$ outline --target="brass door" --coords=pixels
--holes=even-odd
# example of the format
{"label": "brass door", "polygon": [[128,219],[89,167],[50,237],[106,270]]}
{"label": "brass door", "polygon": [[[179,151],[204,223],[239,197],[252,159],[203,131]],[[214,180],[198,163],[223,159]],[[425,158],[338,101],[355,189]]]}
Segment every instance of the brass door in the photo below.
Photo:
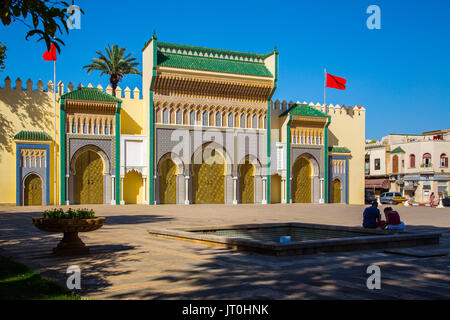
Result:
{"label": "brass door", "polygon": [[143,194],[143,178],[141,174],[134,170],[131,170],[125,174],[123,182],[123,197],[125,204],[138,204],[142,203]]}
{"label": "brass door", "polygon": [[254,175],[255,169],[253,165],[246,161],[246,163],[239,165],[239,173],[240,189],[241,203],[254,203]]}
{"label": "brass door", "polygon": [[[225,162],[221,156],[216,155],[215,149],[210,155],[207,155],[208,152],[204,152],[204,158],[203,164],[193,164],[194,178],[194,203],[199,204],[206,203],[223,204],[225,198],[224,193],[225,189],[224,186],[225,178],[224,176]],[[217,161],[219,156],[221,161]],[[205,159],[206,156],[209,159]]]}
{"label": "brass door", "polygon": [[170,159],[165,159],[160,165],[160,204],[176,204],[176,181],[177,167],[175,163]]}
{"label": "brass door", "polygon": [[81,204],[103,204],[103,164],[102,160],[98,154],[92,151],[86,151],[79,156],[76,161],[76,177],[75,175],[76,183],[76,203]]}
{"label": "brass door", "polygon": [[301,157],[294,163],[293,170],[292,190],[293,194],[293,203],[311,203],[311,176],[312,170],[310,162],[305,158]]}
{"label": "brass door", "polygon": [[24,200],[24,205],[27,206],[41,206],[42,204],[42,181],[39,176],[36,175],[36,174],[32,174],[27,177],[25,181]]}
{"label": "brass door", "polygon": [[337,179],[335,179],[332,183],[332,203],[341,203],[341,182]]}

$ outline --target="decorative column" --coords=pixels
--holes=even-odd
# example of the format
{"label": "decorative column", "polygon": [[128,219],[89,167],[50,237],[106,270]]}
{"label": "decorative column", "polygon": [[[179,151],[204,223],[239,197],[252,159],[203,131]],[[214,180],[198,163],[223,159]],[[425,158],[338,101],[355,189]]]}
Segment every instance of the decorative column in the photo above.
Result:
{"label": "decorative column", "polygon": [[143,181],[143,199],[142,203],[144,204],[148,204],[146,198],[146,179],[147,177],[143,175],[142,177]]}
{"label": "decorative column", "polygon": [[189,205],[190,204],[189,197],[189,182],[190,176],[186,176],[184,177],[185,181],[185,205]]}
{"label": "decorative column", "polygon": [[267,204],[266,196],[267,184],[267,177],[265,176],[262,178],[263,182],[263,195],[262,204]]}
{"label": "decorative column", "polygon": [[24,202],[25,194],[25,185],[23,182],[22,187],[22,206],[25,206],[25,200]]}
{"label": "decorative column", "polygon": [[324,204],[324,195],[323,191],[324,185],[324,178],[320,178],[320,198],[319,202],[320,204]]}
{"label": "decorative column", "polygon": [[121,176],[120,178],[121,180],[121,185],[120,189],[121,193],[120,205],[124,205],[125,203],[123,199],[123,192],[124,188],[123,187],[124,177]]}
{"label": "decorative column", "polygon": [[238,204],[237,199],[237,181],[238,177],[233,177],[233,204],[236,205]]}
{"label": "decorative column", "polygon": [[[292,190],[288,196],[289,198],[289,203],[291,204],[293,203],[292,198]],[[294,178],[290,177],[289,181],[290,189],[291,191],[292,187],[292,179]]]}
{"label": "decorative column", "polygon": [[116,205],[115,188],[115,176],[111,176],[111,205]]}
{"label": "decorative column", "polygon": [[[59,177],[60,181],[60,189],[61,187],[59,203],[63,204],[66,198],[66,193],[67,191],[65,186],[66,166],[66,139],[65,122],[66,118],[65,107],[65,99],[61,99],[60,102],[60,162],[60,173]],[[54,196],[54,200],[56,206],[57,203],[57,199],[56,201],[57,193],[56,189],[55,187]],[[54,158],[56,155],[56,139],[53,144],[54,148]],[[56,171],[55,173],[54,183],[56,187]],[[54,163],[55,171],[56,169],[56,157]]]}
{"label": "decorative column", "polygon": [[69,177],[71,176],[67,175],[66,176],[65,182],[66,190],[65,198],[66,198],[65,204],[68,206],[70,205],[70,202],[68,197],[69,183]]}
{"label": "decorative column", "polygon": [[286,202],[286,178],[282,178],[281,185],[281,192],[282,190],[281,199],[281,203],[285,204]]}
{"label": "decorative column", "polygon": [[[123,178],[121,174],[121,142],[120,131],[121,127],[120,122],[121,124],[120,117],[121,105],[120,101],[117,105],[115,116],[115,147],[116,151],[115,158],[115,174],[116,190],[115,195],[116,193],[116,204],[124,204],[123,201]],[[118,198],[120,191],[121,188],[122,190],[122,202],[120,203],[118,202]],[[122,189],[120,183],[118,180],[119,176],[121,178],[122,182]],[[125,175],[125,173],[122,174]]]}
{"label": "decorative column", "polygon": [[[152,188],[153,196],[152,196],[154,200],[153,203],[155,205],[157,205],[156,192],[160,192],[160,188],[159,190],[160,185],[158,179],[158,177],[155,173],[153,177],[153,181],[156,185],[157,183],[157,188]],[[160,202],[160,197],[158,197],[159,199]]]}

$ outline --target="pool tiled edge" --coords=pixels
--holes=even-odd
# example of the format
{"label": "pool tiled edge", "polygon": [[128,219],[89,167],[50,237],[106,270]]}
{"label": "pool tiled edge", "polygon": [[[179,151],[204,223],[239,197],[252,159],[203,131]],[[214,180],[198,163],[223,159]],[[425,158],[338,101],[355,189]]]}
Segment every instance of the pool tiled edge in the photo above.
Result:
{"label": "pool tiled edge", "polygon": [[[188,228],[166,229],[148,229],[148,233],[152,236],[173,239],[189,241],[210,245],[214,245],[236,250],[249,251],[264,254],[278,256],[305,255],[310,254],[364,250],[377,249],[397,248],[439,244],[439,239],[441,235],[438,233],[395,233],[383,230],[370,230],[359,227],[353,227],[300,223],[269,223],[265,224],[253,224]],[[197,233],[201,231],[244,229],[269,228],[275,227],[300,227],[313,229],[330,230],[335,230],[360,233],[364,233],[368,236],[306,241],[286,243],[276,243],[237,238],[229,238],[221,236]]]}

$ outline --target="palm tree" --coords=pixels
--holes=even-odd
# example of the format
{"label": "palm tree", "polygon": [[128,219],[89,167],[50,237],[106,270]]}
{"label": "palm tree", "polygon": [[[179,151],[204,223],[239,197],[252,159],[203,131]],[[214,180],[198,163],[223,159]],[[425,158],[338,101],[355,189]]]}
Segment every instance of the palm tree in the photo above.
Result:
{"label": "palm tree", "polygon": [[119,83],[126,74],[135,74],[142,75],[142,73],[136,69],[140,63],[136,62],[136,58],[132,57],[133,53],[124,56],[125,54],[126,48],[119,48],[117,44],[112,47],[108,44],[106,48],[106,55],[99,51],[96,51],[98,58],[92,58],[92,64],[82,67],[86,69],[88,74],[95,70],[101,71],[100,75],[106,74],[110,76],[110,83],[112,87],[113,96],[116,97],[116,89]]}

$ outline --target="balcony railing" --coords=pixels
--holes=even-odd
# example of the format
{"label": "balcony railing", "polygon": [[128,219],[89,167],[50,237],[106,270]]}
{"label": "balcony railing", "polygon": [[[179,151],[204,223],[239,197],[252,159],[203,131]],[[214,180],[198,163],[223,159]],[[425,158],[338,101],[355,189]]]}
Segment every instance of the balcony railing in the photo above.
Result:
{"label": "balcony railing", "polygon": [[432,164],[421,164],[420,167],[420,172],[430,173],[434,172],[434,169]]}

